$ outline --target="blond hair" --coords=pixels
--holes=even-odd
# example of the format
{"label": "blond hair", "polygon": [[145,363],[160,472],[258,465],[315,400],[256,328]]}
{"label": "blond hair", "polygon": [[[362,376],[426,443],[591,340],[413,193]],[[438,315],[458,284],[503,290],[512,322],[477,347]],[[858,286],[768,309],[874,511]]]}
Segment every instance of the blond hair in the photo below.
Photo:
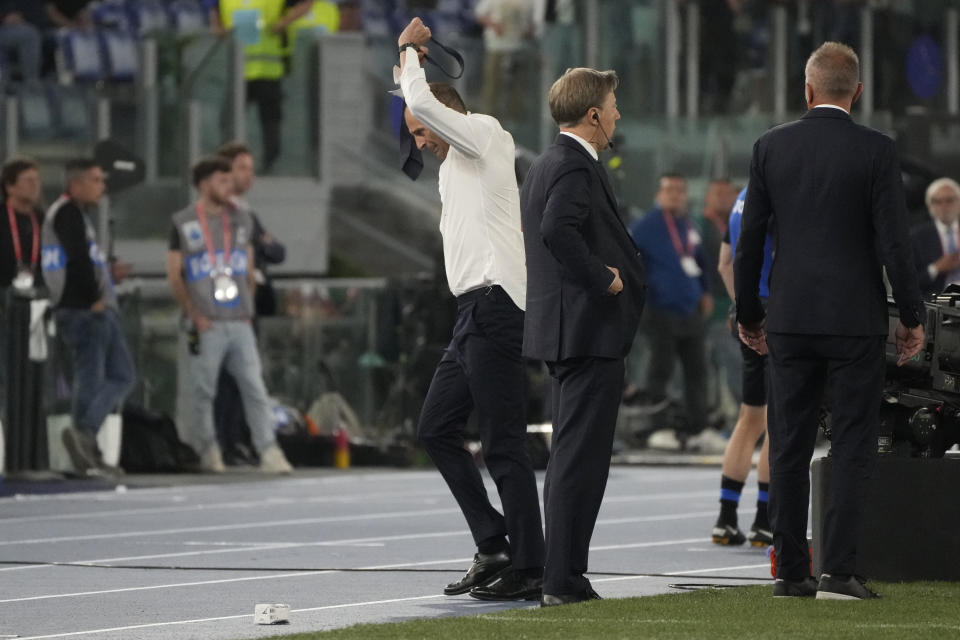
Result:
{"label": "blond hair", "polygon": [[548,95],[548,102],[551,114],[555,122],[562,127],[568,127],[576,125],[592,107],[600,107],[608,94],[617,88],[619,80],[614,70],[600,71],[588,68],[573,68],[567,70],[552,86]]}

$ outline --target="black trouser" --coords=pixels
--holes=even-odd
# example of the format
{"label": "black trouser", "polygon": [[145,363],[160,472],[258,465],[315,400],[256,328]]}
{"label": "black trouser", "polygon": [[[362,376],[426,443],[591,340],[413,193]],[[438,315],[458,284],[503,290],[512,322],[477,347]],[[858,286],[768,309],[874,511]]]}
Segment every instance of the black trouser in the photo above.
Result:
{"label": "black trouser", "polygon": [[778,577],[794,580],[809,576],[808,544],[806,535],[809,494],[809,469],[817,434],[818,414],[825,388],[832,416],[830,488],[823,525],[823,569],[826,574],[848,575],[856,573],[856,539],[861,505],[876,451],[879,414],[885,371],[884,336],[849,337],[769,333],[767,338],[769,379],[768,425],[771,475],[769,512],[778,564]]}
{"label": "black trouser", "polygon": [[[499,286],[472,291],[458,297],[458,315],[452,338],[436,370],[422,408],[418,429],[418,438],[445,480],[463,512],[475,542],[508,534],[514,569],[539,568],[543,566],[544,545],[535,475],[525,447],[526,428],[525,411],[525,370],[521,353],[523,313]],[[490,503],[474,460],[464,447],[463,430],[474,408],[486,466],[498,489],[503,509],[502,516]]]}
{"label": "black trouser", "polygon": [[246,85],[247,101],[257,104],[261,128],[263,149],[262,161],[264,169],[269,169],[280,155],[281,126],[283,101],[281,80],[258,79],[247,81]]}
{"label": "black trouser", "polygon": [[684,394],[688,419],[687,434],[694,435],[701,432],[707,425],[706,395],[707,383],[706,340],[706,325],[699,311],[686,316],[648,306],[644,315],[644,325],[647,335],[650,356],[646,386],[646,391],[654,396],[664,396],[673,373],[675,362],[679,358],[683,371]]}
{"label": "black trouser", "polygon": [[547,554],[544,575],[543,591],[552,595],[581,593],[591,585],[583,574],[587,571],[589,545],[607,482],[615,426],[624,379],[624,359],[576,358],[548,364],[553,381],[553,435],[544,491]]}

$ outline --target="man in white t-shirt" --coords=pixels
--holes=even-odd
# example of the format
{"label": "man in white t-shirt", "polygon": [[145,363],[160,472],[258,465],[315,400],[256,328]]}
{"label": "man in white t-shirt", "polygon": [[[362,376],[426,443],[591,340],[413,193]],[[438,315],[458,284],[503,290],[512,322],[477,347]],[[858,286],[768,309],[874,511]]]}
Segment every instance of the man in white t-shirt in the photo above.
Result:
{"label": "man in white t-shirt", "polygon": [[[467,594],[484,600],[520,600],[541,598],[544,545],[535,475],[525,448],[525,368],[521,352],[526,291],[525,255],[520,218],[519,195],[514,169],[515,146],[511,136],[494,117],[468,112],[456,89],[442,83],[427,84],[420,60],[431,31],[416,17],[399,36],[400,68],[394,72],[406,102],[405,122],[419,149],[427,149],[440,158],[439,185],[442,207],[440,224],[448,284],[457,301],[458,314],[452,338],[437,367],[422,408],[418,428],[418,438],[444,478],[466,518],[478,550],[473,564],[464,577],[444,588],[447,595]],[[502,515],[489,501],[476,463],[463,446],[466,421],[475,410],[485,464],[497,487],[503,508]]]}

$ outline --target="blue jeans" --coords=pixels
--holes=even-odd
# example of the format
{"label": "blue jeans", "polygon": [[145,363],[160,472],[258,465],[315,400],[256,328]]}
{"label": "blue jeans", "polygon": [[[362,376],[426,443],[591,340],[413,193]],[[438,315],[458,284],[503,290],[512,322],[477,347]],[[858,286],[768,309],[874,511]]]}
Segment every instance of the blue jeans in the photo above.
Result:
{"label": "blue jeans", "polygon": [[63,341],[72,351],[74,368],[73,403],[74,426],[95,435],[108,415],[118,407],[133,387],[135,380],[134,365],[125,340],[117,311],[109,308],[100,313],[82,309],[59,309],[56,313],[57,330]]}

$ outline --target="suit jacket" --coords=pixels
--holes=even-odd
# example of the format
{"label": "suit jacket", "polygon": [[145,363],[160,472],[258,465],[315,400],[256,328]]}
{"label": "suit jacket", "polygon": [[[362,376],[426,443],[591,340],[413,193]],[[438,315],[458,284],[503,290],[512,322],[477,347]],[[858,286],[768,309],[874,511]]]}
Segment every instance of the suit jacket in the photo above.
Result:
{"label": "suit jacket", "polygon": [[[602,167],[575,139],[560,134],[554,143],[532,164],[521,191],[521,209],[527,271],[527,291],[523,351],[526,357],[552,362],[578,357],[622,358],[628,353],[634,339],[645,298],[645,279],[638,251],[617,212],[616,198]],[[624,287],[619,295],[613,296],[606,293],[614,278],[607,265],[619,268]]]}
{"label": "suit jacket", "polygon": [[784,333],[857,336],[888,335],[888,312],[882,266],[886,268],[903,324],[911,328],[923,320],[923,307],[907,231],[905,202],[898,159],[893,141],[884,134],[857,124],[843,110],[823,107],[809,110],[801,119],[772,129],[759,138],[754,147],[740,235],[734,264],[738,320],[745,325],[758,322],[765,316],[758,293],[766,233],[771,224],[774,256],[770,273],[766,331]]}
{"label": "suit jacket", "polygon": [[912,247],[919,284],[923,297],[928,298],[943,291],[946,285],[946,274],[941,273],[932,281],[928,272],[928,266],[944,255],[941,239],[935,223],[932,219],[915,227],[911,232]]}

